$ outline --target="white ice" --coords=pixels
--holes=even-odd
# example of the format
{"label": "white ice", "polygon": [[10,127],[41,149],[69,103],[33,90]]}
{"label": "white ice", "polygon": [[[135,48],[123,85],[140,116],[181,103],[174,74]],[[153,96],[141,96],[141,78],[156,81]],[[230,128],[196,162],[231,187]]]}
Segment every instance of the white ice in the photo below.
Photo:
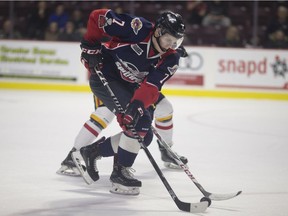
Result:
{"label": "white ice", "polygon": [[[112,158],[104,158],[99,162],[100,180],[91,186],[87,185],[81,178],[61,176],[55,173],[71,148],[75,137],[82,125],[88,118],[93,109],[93,102],[91,93],[0,90],[0,130],[1,146],[0,169],[1,173],[0,182],[0,216],[8,215],[59,216],[69,215],[146,216],[166,216],[189,215],[193,214],[179,211],[143,151],[140,152],[134,166],[136,171],[135,176],[142,181],[143,185],[139,196],[126,196],[116,195],[109,192],[110,185],[109,178],[112,168]],[[214,201],[205,213],[195,214],[200,216],[288,216],[288,101],[186,97],[168,97],[174,106],[174,132],[175,151],[189,158],[189,169],[203,187],[208,191],[216,193],[228,193],[242,190],[243,194],[233,199],[225,201]],[[203,196],[183,171],[171,171],[165,168],[160,159],[160,154],[154,139],[149,149],[179,199],[185,202],[198,202]],[[103,134],[107,136],[112,135],[119,131],[118,125],[114,122]]]}

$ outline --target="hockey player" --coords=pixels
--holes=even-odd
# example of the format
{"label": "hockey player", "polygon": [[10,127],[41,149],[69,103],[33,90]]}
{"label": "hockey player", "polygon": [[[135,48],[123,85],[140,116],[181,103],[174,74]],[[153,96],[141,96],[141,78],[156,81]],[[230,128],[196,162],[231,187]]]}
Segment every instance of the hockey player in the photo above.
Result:
{"label": "hockey player", "polygon": [[[75,139],[74,146],[65,159],[62,161],[61,166],[57,172],[58,174],[70,176],[81,176],[76,166],[73,161],[71,156],[72,152],[85,146],[89,145],[95,141],[103,129],[105,129],[112,121],[115,116],[95,95],[94,100],[95,111],[90,115],[90,119],[85,122]],[[155,126],[158,132],[165,141],[172,147],[173,143],[173,109],[172,105],[162,93],[161,93],[158,100],[154,106],[155,107],[154,114]],[[166,149],[162,147],[159,141],[157,141],[161,155],[161,158],[164,163],[165,167],[173,169],[180,169],[180,168],[173,158],[168,154]],[[177,50],[180,56],[184,58],[188,56],[187,52],[183,46],[180,46]],[[186,164],[188,161],[186,157],[178,155],[182,162]]]}
{"label": "hockey player", "polygon": [[[129,128],[133,127],[139,136],[144,139],[143,143],[147,146],[151,143],[153,136],[151,128],[152,121],[150,107],[158,100],[162,86],[177,70],[180,56],[176,50],[181,44],[183,40],[185,27],[181,16],[172,12],[164,12],[155,23],[155,26],[150,22],[141,17],[137,17],[126,14],[117,14],[108,9],[93,10],[89,17],[87,31],[81,42],[82,53],[81,56],[86,68],[90,69],[91,74],[90,79],[90,86],[92,91],[105,105],[108,109],[117,115],[117,119],[123,131],[106,139],[103,138],[94,143],[72,153],[72,156],[83,176],[88,175],[91,179],[95,181],[99,178],[98,174],[95,170],[94,161],[99,158],[113,156],[116,152],[118,155],[118,160],[113,169],[110,179],[112,186],[111,192],[127,194],[139,194],[139,189],[142,185],[142,182],[133,177],[130,169],[134,162],[141,147],[137,139],[135,139]],[[109,93],[95,72],[94,68],[100,69],[104,76],[108,80],[110,89],[111,88],[121,105],[125,110],[124,114],[120,113]],[[99,42],[101,37],[109,35],[113,39],[103,45]],[[85,170],[82,169],[81,161],[85,161]]]}

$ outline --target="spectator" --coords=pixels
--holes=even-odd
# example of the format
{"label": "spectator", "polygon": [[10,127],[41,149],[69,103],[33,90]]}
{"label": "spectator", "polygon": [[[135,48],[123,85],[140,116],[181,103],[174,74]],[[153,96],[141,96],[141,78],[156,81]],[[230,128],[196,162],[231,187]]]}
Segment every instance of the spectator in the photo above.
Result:
{"label": "spectator", "polygon": [[76,41],[80,42],[81,38],[81,35],[76,31],[75,30],[74,23],[72,21],[68,21],[66,24],[64,31],[59,34],[59,40],[62,41]]}
{"label": "spectator", "polygon": [[211,2],[207,2],[208,6],[208,14],[203,18],[202,25],[205,26],[212,26],[227,27],[231,25],[231,20],[226,14],[226,8],[227,2],[223,2],[218,0],[215,0]]}
{"label": "spectator", "polygon": [[1,30],[0,28],[0,39],[21,39],[22,37],[18,30],[14,29],[14,25],[12,21],[8,19],[3,22],[3,26]]}
{"label": "spectator", "polygon": [[121,6],[117,6],[114,10],[115,12],[121,14],[121,13],[125,13],[122,7]]}
{"label": "spectator", "polygon": [[44,38],[44,33],[46,28],[47,30],[48,22],[49,14],[50,14],[49,10],[47,7],[47,2],[45,1],[39,1],[36,10],[32,12],[32,14],[29,19],[28,23],[29,23],[28,32],[28,36],[30,39],[34,39],[43,40]]}
{"label": "spectator", "polygon": [[265,48],[278,49],[287,49],[288,47],[288,39],[287,35],[285,35],[283,30],[279,29],[280,30],[275,31],[271,36],[266,44]]}
{"label": "spectator", "polygon": [[188,13],[189,13],[188,18],[188,23],[191,24],[201,25],[204,17],[207,13],[207,6],[206,2],[204,2],[200,0],[191,0],[193,1],[188,1],[186,5]]}
{"label": "spectator", "polygon": [[267,29],[266,38],[268,41],[272,39],[273,40],[271,37],[273,37],[274,33],[279,30],[282,30],[286,36],[287,34],[288,36],[288,9],[284,6],[279,6],[277,9],[277,14],[275,19],[269,24]]}
{"label": "spectator", "polygon": [[259,36],[256,37],[256,38],[252,36],[253,37],[248,38],[248,39],[245,44],[245,48],[263,48],[263,44]]}
{"label": "spectator", "polygon": [[88,22],[83,20],[83,15],[81,10],[80,9],[76,9],[74,10],[73,10],[71,18],[71,20],[73,23],[76,30],[82,28],[86,28],[86,22]]}
{"label": "spectator", "polygon": [[238,28],[234,26],[231,26],[227,28],[224,40],[219,44],[220,46],[227,47],[236,47],[241,48],[239,47],[244,47],[244,44],[241,38],[239,33],[239,29]]}
{"label": "spectator", "polygon": [[81,29],[77,29],[77,32],[82,36],[86,33],[87,29],[85,28],[79,28]]}
{"label": "spectator", "polygon": [[58,41],[59,37],[59,33],[58,24],[57,22],[51,22],[48,27],[46,31],[45,30],[45,34],[44,39],[47,41]]}
{"label": "spectator", "polygon": [[81,10],[77,9],[75,9],[72,13],[71,21],[74,23],[74,27],[76,32],[81,36],[83,36],[86,32],[86,25],[87,21],[84,21],[83,16],[83,14]]}
{"label": "spectator", "polygon": [[58,28],[60,31],[64,30],[64,29],[69,17],[67,13],[65,11],[64,5],[62,4],[58,4],[56,7],[55,12],[50,15],[49,18],[48,22],[49,24],[53,22],[56,22],[58,24]]}

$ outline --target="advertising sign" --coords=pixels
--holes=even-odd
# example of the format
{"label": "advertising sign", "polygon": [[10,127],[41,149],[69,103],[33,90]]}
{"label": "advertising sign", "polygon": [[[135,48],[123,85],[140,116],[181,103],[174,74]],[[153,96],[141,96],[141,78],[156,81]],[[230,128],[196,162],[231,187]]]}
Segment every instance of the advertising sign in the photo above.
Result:
{"label": "advertising sign", "polygon": [[205,49],[200,50],[198,49],[194,49],[186,46],[186,50],[188,54],[188,56],[184,58],[180,58],[179,67],[177,71],[173,76],[167,83],[168,84],[176,84],[203,87],[204,83],[205,63],[204,65],[205,59],[209,55]]}
{"label": "advertising sign", "polygon": [[288,90],[288,52],[283,50],[261,50],[229,49],[219,50],[217,57],[217,62],[215,74],[215,87],[238,88],[263,89],[275,89]]}
{"label": "advertising sign", "polygon": [[21,78],[48,80],[57,80],[73,82],[77,82],[81,81],[80,73],[84,74],[83,67],[80,62],[80,49],[78,43],[66,43],[52,42],[18,41],[0,40],[0,77],[13,78]]}
{"label": "advertising sign", "polygon": [[[284,50],[250,49],[242,49],[207,47],[196,47],[186,46],[188,57],[184,58],[180,58],[179,68],[172,78],[166,83],[171,86],[175,85],[187,88],[193,87],[201,89],[214,90],[221,89],[225,90],[229,89],[254,90],[258,90],[288,91],[288,52]],[[88,85],[88,73],[80,61],[81,51],[79,47],[79,43],[65,42],[27,41],[0,40],[0,78],[12,78],[41,81],[50,82],[59,82]]]}

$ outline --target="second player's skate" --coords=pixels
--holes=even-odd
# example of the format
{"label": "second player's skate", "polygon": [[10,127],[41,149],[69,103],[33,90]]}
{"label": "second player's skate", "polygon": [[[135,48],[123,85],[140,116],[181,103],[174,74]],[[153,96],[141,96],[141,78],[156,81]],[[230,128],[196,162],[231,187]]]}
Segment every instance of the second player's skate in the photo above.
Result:
{"label": "second player's skate", "polygon": [[64,160],[62,161],[61,166],[56,172],[58,174],[62,175],[71,176],[80,177],[81,175],[74,162],[72,158],[72,153],[76,151],[75,147],[74,149],[73,147],[72,149]]}
{"label": "second player's skate", "polygon": [[[161,153],[161,158],[164,163],[164,166],[168,168],[177,169],[181,169],[181,168],[177,163],[175,160],[169,153],[160,143],[157,139],[157,144],[158,142],[159,149]],[[182,162],[182,163],[186,164],[188,163],[188,159],[186,157],[182,156],[181,156],[177,154],[179,158]]]}

